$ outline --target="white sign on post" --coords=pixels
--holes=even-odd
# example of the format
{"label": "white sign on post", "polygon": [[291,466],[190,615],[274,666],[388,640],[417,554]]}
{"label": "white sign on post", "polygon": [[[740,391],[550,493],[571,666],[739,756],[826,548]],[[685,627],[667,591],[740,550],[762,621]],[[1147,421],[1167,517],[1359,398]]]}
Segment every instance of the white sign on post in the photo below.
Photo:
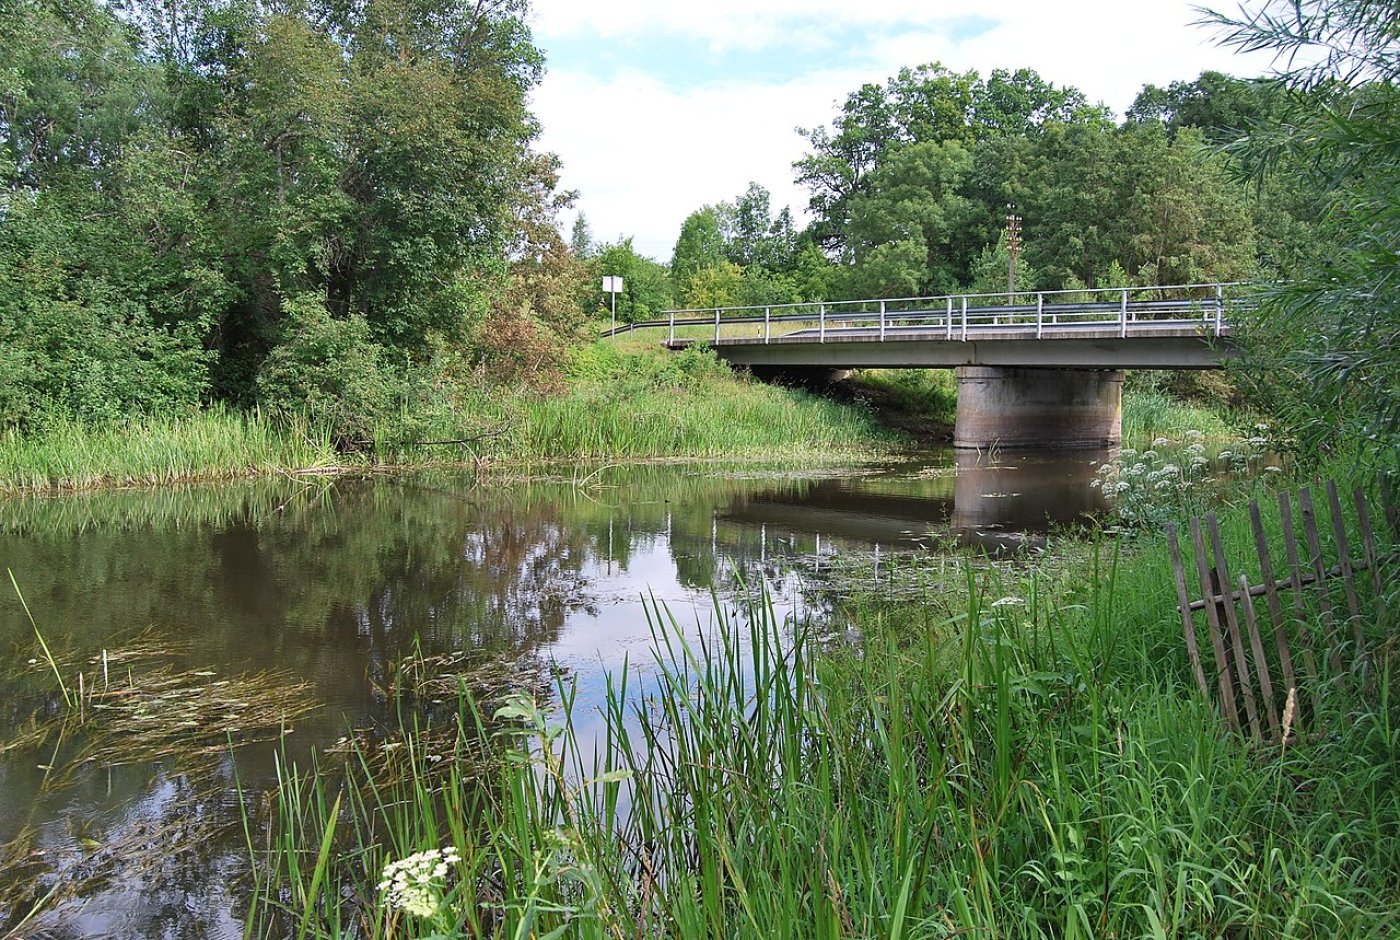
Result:
{"label": "white sign on post", "polygon": [[612,333],[616,334],[616,295],[623,291],[623,283],[624,279],[620,276],[605,276],[602,280],[602,290],[610,294],[611,317],[612,323]]}

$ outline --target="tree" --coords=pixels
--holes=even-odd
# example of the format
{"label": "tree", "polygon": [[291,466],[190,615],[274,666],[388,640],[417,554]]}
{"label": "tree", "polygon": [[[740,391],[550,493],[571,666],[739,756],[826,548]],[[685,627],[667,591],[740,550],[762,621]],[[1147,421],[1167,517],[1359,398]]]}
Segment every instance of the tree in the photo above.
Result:
{"label": "tree", "polygon": [[591,255],[593,248],[593,237],[586,216],[580,212],[574,221],[571,232],[569,247],[574,256],[580,259],[587,259]]}
{"label": "tree", "polygon": [[1217,71],[1207,70],[1192,82],[1176,81],[1163,88],[1151,84],[1145,85],[1126,114],[1129,123],[1158,122],[1165,126],[1172,137],[1182,128],[1197,128],[1207,142],[1217,146],[1231,143],[1243,136],[1268,110],[1272,86],[1264,81],[1238,79]]}
{"label": "tree", "polygon": [[[624,278],[624,291],[617,297],[617,311],[619,319],[625,322],[633,322],[647,319],[654,314],[674,306],[670,273],[665,266],[636,252],[632,238],[628,237],[615,243],[600,246],[596,255],[596,270],[603,275],[620,276]],[[605,310],[607,298],[599,291],[594,294],[596,301],[595,310]]]}
{"label": "tree", "polygon": [[671,274],[679,290],[684,293],[681,286],[700,271],[720,265],[726,261],[726,248],[724,238],[720,231],[719,210],[711,206],[705,206],[689,215],[683,223],[673,254],[671,264]]}
{"label": "tree", "polygon": [[1256,179],[1266,179],[1284,165],[1326,196],[1325,228],[1332,250],[1304,265],[1290,280],[1266,291],[1250,324],[1244,376],[1308,447],[1317,451],[1352,442],[1393,472],[1400,443],[1400,264],[1400,70],[1396,36],[1400,34],[1400,7],[1357,0],[1264,0],[1247,5],[1236,17],[1212,13],[1209,19],[1223,30],[1223,42],[1242,50],[1272,50],[1286,66],[1274,76],[1288,95],[1234,152]]}
{"label": "tree", "polygon": [[975,70],[957,74],[936,63],[901,70],[882,87],[871,83],[850,94],[830,129],[819,127],[801,131],[813,150],[794,163],[798,182],[810,188],[814,238],[826,249],[837,252],[845,245],[852,201],[873,186],[871,176],[889,153],[913,143],[958,143],[968,147],[994,137],[1030,135],[1051,124],[1108,125],[1108,111],[1101,106],[1091,106],[1076,88],[1059,88],[1041,79],[1033,70],[995,71],[984,82]]}
{"label": "tree", "polygon": [[960,279],[953,242],[963,226],[970,207],[960,188],[973,163],[969,149],[958,143],[921,142],[898,148],[872,175],[870,189],[851,201],[848,246],[853,263],[853,286],[874,296],[905,295],[955,291]]}

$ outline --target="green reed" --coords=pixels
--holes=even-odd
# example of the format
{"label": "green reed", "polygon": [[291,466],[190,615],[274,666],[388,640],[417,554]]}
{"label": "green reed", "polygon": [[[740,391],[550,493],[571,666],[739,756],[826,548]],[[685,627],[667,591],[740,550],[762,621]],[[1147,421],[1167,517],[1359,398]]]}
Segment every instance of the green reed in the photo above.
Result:
{"label": "green reed", "polygon": [[186,415],[149,417],[98,425],[60,420],[31,435],[12,430],[0,431],[0,492],[78,490],[104,486],[157,485],[191,480],[236,478],[288,470],[316,470],[335,466],[336,456],[327,432],[307,422],[274,420],[256,412],[245,413],[216,409]]}

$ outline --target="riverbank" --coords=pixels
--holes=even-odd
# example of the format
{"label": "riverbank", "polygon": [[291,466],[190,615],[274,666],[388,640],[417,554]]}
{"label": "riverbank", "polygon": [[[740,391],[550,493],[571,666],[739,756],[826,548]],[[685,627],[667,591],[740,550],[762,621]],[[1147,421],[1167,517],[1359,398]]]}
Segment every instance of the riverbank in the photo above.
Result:
{"label": "riverbank", "polygon": [[[892,565],[885,582],[846,596],[830,628],[845,644],[782,625],[762,599],[720,624],[710,645],[684,653],[670,611],[652,613],[657,656],[650,675],[617,673],[598,716],[571,709],[570,683],[560,679],[552,709],[539,694],[503,691],[464,701],[456,715],[412,722],[348,756],[347,772],[287,777],[263,854],[259,935],[273,936],[294,919],[309,935],[390,937],[510,935],[728,937],[1081,936],[1380,936],[1400,915],[1400,758],[1393,648],[1376,645],[1369,689],[1347,672],[1329,677],[1320,734],[1269,746],[1241,742],[1194,692],[1163,542],[1149,536],[1128,556],[1109,541],[1063,545],[1041,564],[991,568],[941,559]],[[1231,507],[1222,518],[1227,553],[1238,563],[1252,539],[1247,512]],[[1395,604],[1367,593],[1359,599],[1370,638],[1384,640]],[[397,886],[392,864],[423,867],[422,887],[412,898]],[[381,773],[389,748],[410,758]]]}
{"label": "riverbank", "polygon": [[659,458],[826,462],[891,452],[903,443],[899,434],[881,426],[867,409],[798,390],[770,386],[741,377],[704,356],[620,355],[600,347],[588,347],[576,357],[565,391],[548,393],[485,388],[462,392],[382,420],[369,440],[338,448],[329,429],[314,421],[218,408],[176,417],[143,418],[97,426],[59,420],[35,435],[0,434],[0,492],[49,492],[242,478],[283,473],[301,474],[444,465],[531,467],[554,462],[637,460]]}
{"label": "riverbank", "polygon": [[[562,391],[546,393],[487,388],[459,392],[383,418],[369,439],[338,447],[330,428],[312,420],[217,408],[180,416],[137,418],[101,426],[59,419],[36,434],[0,433],[0,493],[51,492],[244,478],[277,474],[312,474],[439,465],[527,468],[547,463],[660,459],[828,462],[887,454],[909,446],[948,439],[956,397],[949,374],[881,371],[860,374],[849,388],[830,396],[764,384],[735,373],[701,350],[678,355],[598,343],[574,351]],[[1227,418],[1152,390],[1129,390],[1124,401],[1124,440],[1138,445],[1193,429],[1226,440],[1234,433]]]}

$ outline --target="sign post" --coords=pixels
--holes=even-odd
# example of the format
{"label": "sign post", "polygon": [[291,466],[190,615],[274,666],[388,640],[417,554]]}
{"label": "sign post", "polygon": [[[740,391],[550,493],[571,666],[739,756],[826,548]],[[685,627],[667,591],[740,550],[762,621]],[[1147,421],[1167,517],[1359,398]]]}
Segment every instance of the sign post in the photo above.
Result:
{"label": "sign post", "polygon": [[616,333],[616,295],[623,290],[624,279],[619,276],[605,276],[602,280],[602,290],[610,294],[610,301],[612,332]]}

